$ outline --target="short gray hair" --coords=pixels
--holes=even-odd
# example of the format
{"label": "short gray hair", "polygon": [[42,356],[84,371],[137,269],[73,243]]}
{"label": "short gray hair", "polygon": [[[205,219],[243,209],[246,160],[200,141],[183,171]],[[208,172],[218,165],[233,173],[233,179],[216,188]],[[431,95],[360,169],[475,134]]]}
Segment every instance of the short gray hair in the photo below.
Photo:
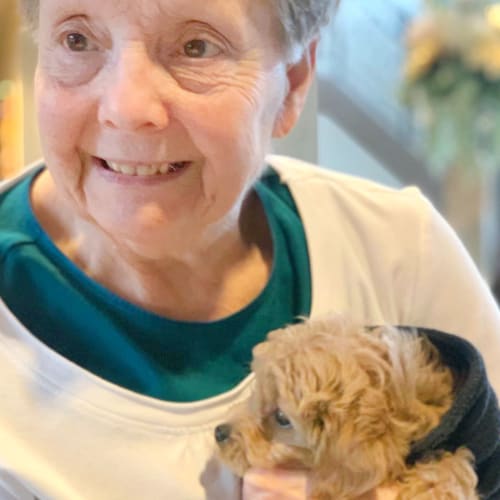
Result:
{"label": "short gray hair", "polygon": [[[312,40],[319,35],[321,28],[329,22],[331,12],[338,6],[340,0],[266,0],[275,5],[278,19],[281,25],[282,36],[287,58],[295,59]],[[26,25],[31,31],[35,32],[38,26],[39,6],[39,0],[19,0],[20,10]]]}
{"label": "short gray hair", "polygon": [[301,55],[304,49],[312,40],[318,36],[322,27],[329,23],[330,17],[339,4],[341,0],[267,0],[275,4],[279,21],[282,29],[282,37],[286,53],[288,59],[295,59]]}

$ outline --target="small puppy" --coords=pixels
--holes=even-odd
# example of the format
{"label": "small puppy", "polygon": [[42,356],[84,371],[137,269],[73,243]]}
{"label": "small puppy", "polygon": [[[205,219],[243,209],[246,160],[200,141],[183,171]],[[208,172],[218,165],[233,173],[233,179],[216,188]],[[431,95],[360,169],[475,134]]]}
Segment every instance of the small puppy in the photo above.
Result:
{"label": "small puppy", "polygon": [[216,427],[215,434],[220,459],[238,475],[243,476],[248,468],[297,468],[309,470],[310,498],[317,500],[336,499],[353,499],[380,485],[399,484],[399,499],[431,498],[436,499],[478,499],[475,489],[477,481],[471,452],[463,447],[454,453],[443,452],[409,467],[405,462],[412,444],[427,435],[439,422],[442,415],[450,408],[453,397],[453,373],[441,363],[437,349],[423,336],[389,327],[370,329],[360,328],[340,316],[321,320],[309,321],[270,333],[267,340],[254,348],[252,368],[255,374],[255,388],[247,406],[239,409],[229,421]]}

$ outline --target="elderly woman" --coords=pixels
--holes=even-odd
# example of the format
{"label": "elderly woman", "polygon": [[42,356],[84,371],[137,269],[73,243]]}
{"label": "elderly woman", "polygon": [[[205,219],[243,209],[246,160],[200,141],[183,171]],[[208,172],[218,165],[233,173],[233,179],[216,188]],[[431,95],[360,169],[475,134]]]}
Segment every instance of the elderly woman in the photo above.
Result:
{"label": "elderly woman", "polygon": [[[268,331],[303,317],[343,310],[368,324],[387,322],[440,329],[466,337],[484,352],[492,380],[500,389],[500,317],[490,293],[451,230],[415,188],[398,191],[322,170],[289,158],[267,157],[271,138],[285,136],[298,120],[313,74],[318,31],[326,21],[333,0],[22,0],[22,7],[40,46],[35,89],[44,161],[3,186],[0,196],[0,247],[2,266],[0,285],[0,495],[1,499],[103,500],[240,498],[241,484],[211,458],[214,428],[231,406],[247,398],[253,381],[248,369],[252,348]],[[244,488],[248,498],[262,477],[279,498],[286,498],[286,473],[254,474]]]}

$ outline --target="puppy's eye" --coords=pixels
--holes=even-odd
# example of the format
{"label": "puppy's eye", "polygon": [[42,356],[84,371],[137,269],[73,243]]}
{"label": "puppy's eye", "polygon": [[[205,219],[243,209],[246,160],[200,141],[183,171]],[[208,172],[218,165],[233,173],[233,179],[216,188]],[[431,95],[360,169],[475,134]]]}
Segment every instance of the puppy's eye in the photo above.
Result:
{"label": "puppy's eye", "polygon": [[280,427],[285,428],[291,428],[292,426],[291,422],[286,415],[286,414],[279,409],[277,409],[274,413],[274,418],[276,422]]}

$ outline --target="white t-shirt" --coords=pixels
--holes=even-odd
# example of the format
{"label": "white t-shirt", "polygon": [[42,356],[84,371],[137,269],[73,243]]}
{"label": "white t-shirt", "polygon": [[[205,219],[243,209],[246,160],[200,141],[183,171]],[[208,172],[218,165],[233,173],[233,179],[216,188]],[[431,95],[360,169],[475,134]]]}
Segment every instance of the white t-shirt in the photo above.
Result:
{"label": "white t-shirt", "polygon": [[[32,336],[0,301],[0,500],[140,500],[163,500],[240,499],[240,482],[212,459],[214,426],[224,420],[228,408],[246,399],[251,389],[252,375],[226,394],[194,403],[168,403],[137,394],[100,379],[52,351]],[[297,160],[273,156],[268,159],[289,186],[304,224],[310,257],[312,286],[312,317],[331,312],[345,312],[369,325],[385,322],[434,328],[463,336],[475,344],[484,355],[490,379],[500,393],[500,315],[487,286],[450,228],[415,188],[393,190],[371,182],[315,168]]]}

